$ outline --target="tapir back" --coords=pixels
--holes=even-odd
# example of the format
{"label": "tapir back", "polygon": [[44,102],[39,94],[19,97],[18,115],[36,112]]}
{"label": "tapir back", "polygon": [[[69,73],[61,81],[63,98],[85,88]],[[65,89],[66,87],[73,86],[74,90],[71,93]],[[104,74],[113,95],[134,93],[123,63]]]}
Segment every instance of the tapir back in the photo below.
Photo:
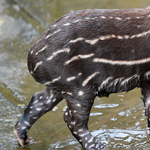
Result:
{"label": "tapir back", "polygon": [[108,95],[114,92],[128,91],[136,87],[140,87],[140,80],[149,79],[150,67],[150,43],[149,45],[150,37],[150,8],[146,8],[144,9],[118,10],[84,10],[71,13],[62,17],[52,24],[42,35],[29,51],[28,60],[29,71],[37,81],[51,87],[53,87],[61,91],[63,90],[71,93],[76,88],[92,88],[98,92],[96,93],[100,96]]}

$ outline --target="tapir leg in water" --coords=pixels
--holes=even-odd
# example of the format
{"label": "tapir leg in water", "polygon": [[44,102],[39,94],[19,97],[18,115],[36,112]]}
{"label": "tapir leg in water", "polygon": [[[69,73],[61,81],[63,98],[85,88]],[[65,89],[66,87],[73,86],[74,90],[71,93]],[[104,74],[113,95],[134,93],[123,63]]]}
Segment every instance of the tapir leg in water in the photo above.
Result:
{"label": "tapir leg in water", "polygon": [[40,92],[37,92],[32,98],[19,121],[17,123],[15,127],[15,128],[14,132],[18,139],[20,144],[23,146],[24,146],[26,142],[28,142],[27,132],[28,132],[31,127],[37,120],[38,119],[47,112],[53,109],[53,107],[57,105],[63,98],[60,94],[55,91],[51,90],[48,88],[46,88],[46,89]]}

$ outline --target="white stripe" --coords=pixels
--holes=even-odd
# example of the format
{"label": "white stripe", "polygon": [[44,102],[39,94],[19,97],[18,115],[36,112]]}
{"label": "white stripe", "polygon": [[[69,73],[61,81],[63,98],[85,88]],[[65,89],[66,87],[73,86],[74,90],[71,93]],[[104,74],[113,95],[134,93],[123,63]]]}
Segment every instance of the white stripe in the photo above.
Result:
{"label": "white stripe", "polygon": [[69,43],[76,43],[76,42],[84,40],[84,38],[80,37],[79,38],[72,40],[69,41]]}
{"label": "white stripe", "polygon": [[137,60],[130,61],[124,60],[110,60],[102,58],[95,58],[94,57],[93,62],[98,63],[98,62],[107,64],[116,65],[125,65],[129,66],[134,65],[143,64],[149,62],[150,62],[150,57],[148,58]]}
{"label": "white stripe", "polygon": [[45,50],[48,46],[47,45],[45,46],[40,50],[37,52],[36,51],[36,55],[41,52]]}
{"label": "white stripe", "polygon": [[71,50],[68,48],[64,48],[66,49],[62,49],[55,52],[50,56],[47,58],[47,61],[51,60],[55,57],[60,53],[68,52],[67,53]]}
{"label": "white stripe", "polygon": [[93,54],[95,53],[90,53],[92,54],[82,55],[78,55],[73,57],[69,60],[65,62],[65,66],[66,65],[72,62],[73,61],[80,59],[84,59],[89,58],[95,55]]}
{"label": "white stripe", "polygon": [[41,61],[37,63],[36,64],[34,70],[35,72],[36,70],[43,62]]}
{"label": "white stripe", "polygon": [[61,78],[61,76],[59,76],[59,77],[52,80],[53,81],[49,81],[45,83],[43,84],[46,85],[47,85],[55,82],[60,80]]}
{"label": "white stripe", "polygon": [[51,36],[52,36],[57,33],[61,31],[61,29],[60,29],[56,31],[51,34],[47,35],[45,39],[47,39]]}
{"label": "white stripe", "polygon": [[69,82],[76,79],[76,76],[71,76],[73,77],[68,77],[66,80]]}
{"label": "white stripe", "polygon": [[128,39],[132,39],[142,37],[148,35],[146,34],[150,34],[150,30],[140,33],[132,35],[117,35],[111,34],[98,37],[100,38],[92,39],[87,39],[87,40],[84,38],[80,37],[76,39],[72,40],[71,39],[69,43],[76,43],[76,42],[85,40],[85,42],[91,44],[92,45],[96,44],[100,39],[102,41],[111,39],[115,38],[119,40]]}
{"label": "white stripe", "polygon": [[121,83],[122,86],[126,85],[129,81],[136,79],[139,80],[140,76],[137,74],[134,75],[123,80]]}
{"label": "white stripe", "polygon": [[98,72],[96,72],[94,73],[88,77],[83,81],[82,86],[86,86],[90,80],[98,74],[100,73]]}
{"label": "white stripe", "polygon": [[93,40],[85,40],[85,42],[90,44],[93,45],[99,41],[99,39],[95,39]]}
{"label": "white stripe", "polygon": [[67,26],[71,25],[71,23],[67,23],[62,26]]}
{"label": "white stripe", "polygon": [[105,86],[105,85],[109,83],[110,80],[114,78],[111,76],[107,78],[102,82],[100,87],[98,88],[100,89]]}
{"label": "white stripe", "polygon": [[79,20],[75,20],[74,23],[81,21],[81,19],[77,19]]}

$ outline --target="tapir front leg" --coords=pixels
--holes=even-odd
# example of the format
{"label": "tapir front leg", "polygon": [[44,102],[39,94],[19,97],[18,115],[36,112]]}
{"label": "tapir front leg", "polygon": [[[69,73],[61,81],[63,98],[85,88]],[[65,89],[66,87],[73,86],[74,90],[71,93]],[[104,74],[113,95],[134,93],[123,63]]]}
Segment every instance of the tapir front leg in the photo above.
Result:
{"label": "tapir front leg", "polygon": [[147,125],[150,129],[150,83],[146,82],[147,83],[143,83],[142,86],[142,90],[141,90],[143,98],[142,96],[142,99],[144,104],[145,110],[145,115],[147,118]]}
{"label": "tapir front leg", "polygon": [[38,119],[47,112],[49,111],[60,102],[63,98],[58,92],[51,90],[48,88],[46,88],[46,89],[35,94],[32,98],[30,102],[24,112],[22,116],[15,126],[14,133],[18,139],[19,142],[23,147],[28,140],[27,135],[27,133],[31,127],[37,120]]}

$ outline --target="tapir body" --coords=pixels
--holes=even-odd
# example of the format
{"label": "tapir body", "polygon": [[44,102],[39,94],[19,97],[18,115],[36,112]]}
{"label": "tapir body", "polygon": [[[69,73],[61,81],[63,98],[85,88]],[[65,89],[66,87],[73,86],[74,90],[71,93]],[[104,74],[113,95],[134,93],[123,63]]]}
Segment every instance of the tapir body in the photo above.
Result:
{"label": "tapir body", "polygon": [[80,143],[85,150],[96,150],[105,149],[103,145],[98,143],[88,130],[88,123],[90,111],[96,96],[102,97],[104,96],[108,96],[112,93],[115,93],[132,90],[136,87],[140,87],[143,96],[142,98],[145,108],[145,113],[147,117],[148,127],[150,127],[150,115],[149,111],[150,105],[150,7],[146,8],[140,9],[116,9],[110,10],[92,9],[73,12],[62,17],[53,23],[51,25],[41,36],[38,40],[30,49],[28,55],[28,67],[31,74],[37,82],[39,82],[45,85],[46,89],[37,93],[32,97],[31,101],[25,110],[21,118],[16,124],[14,132],[22,146],[24,146],[27,139],[27,133],[36,120],[49,111],[61,101],[61,100],[66,99],[68,108],[64,114],[64,119],[72,133]]}

